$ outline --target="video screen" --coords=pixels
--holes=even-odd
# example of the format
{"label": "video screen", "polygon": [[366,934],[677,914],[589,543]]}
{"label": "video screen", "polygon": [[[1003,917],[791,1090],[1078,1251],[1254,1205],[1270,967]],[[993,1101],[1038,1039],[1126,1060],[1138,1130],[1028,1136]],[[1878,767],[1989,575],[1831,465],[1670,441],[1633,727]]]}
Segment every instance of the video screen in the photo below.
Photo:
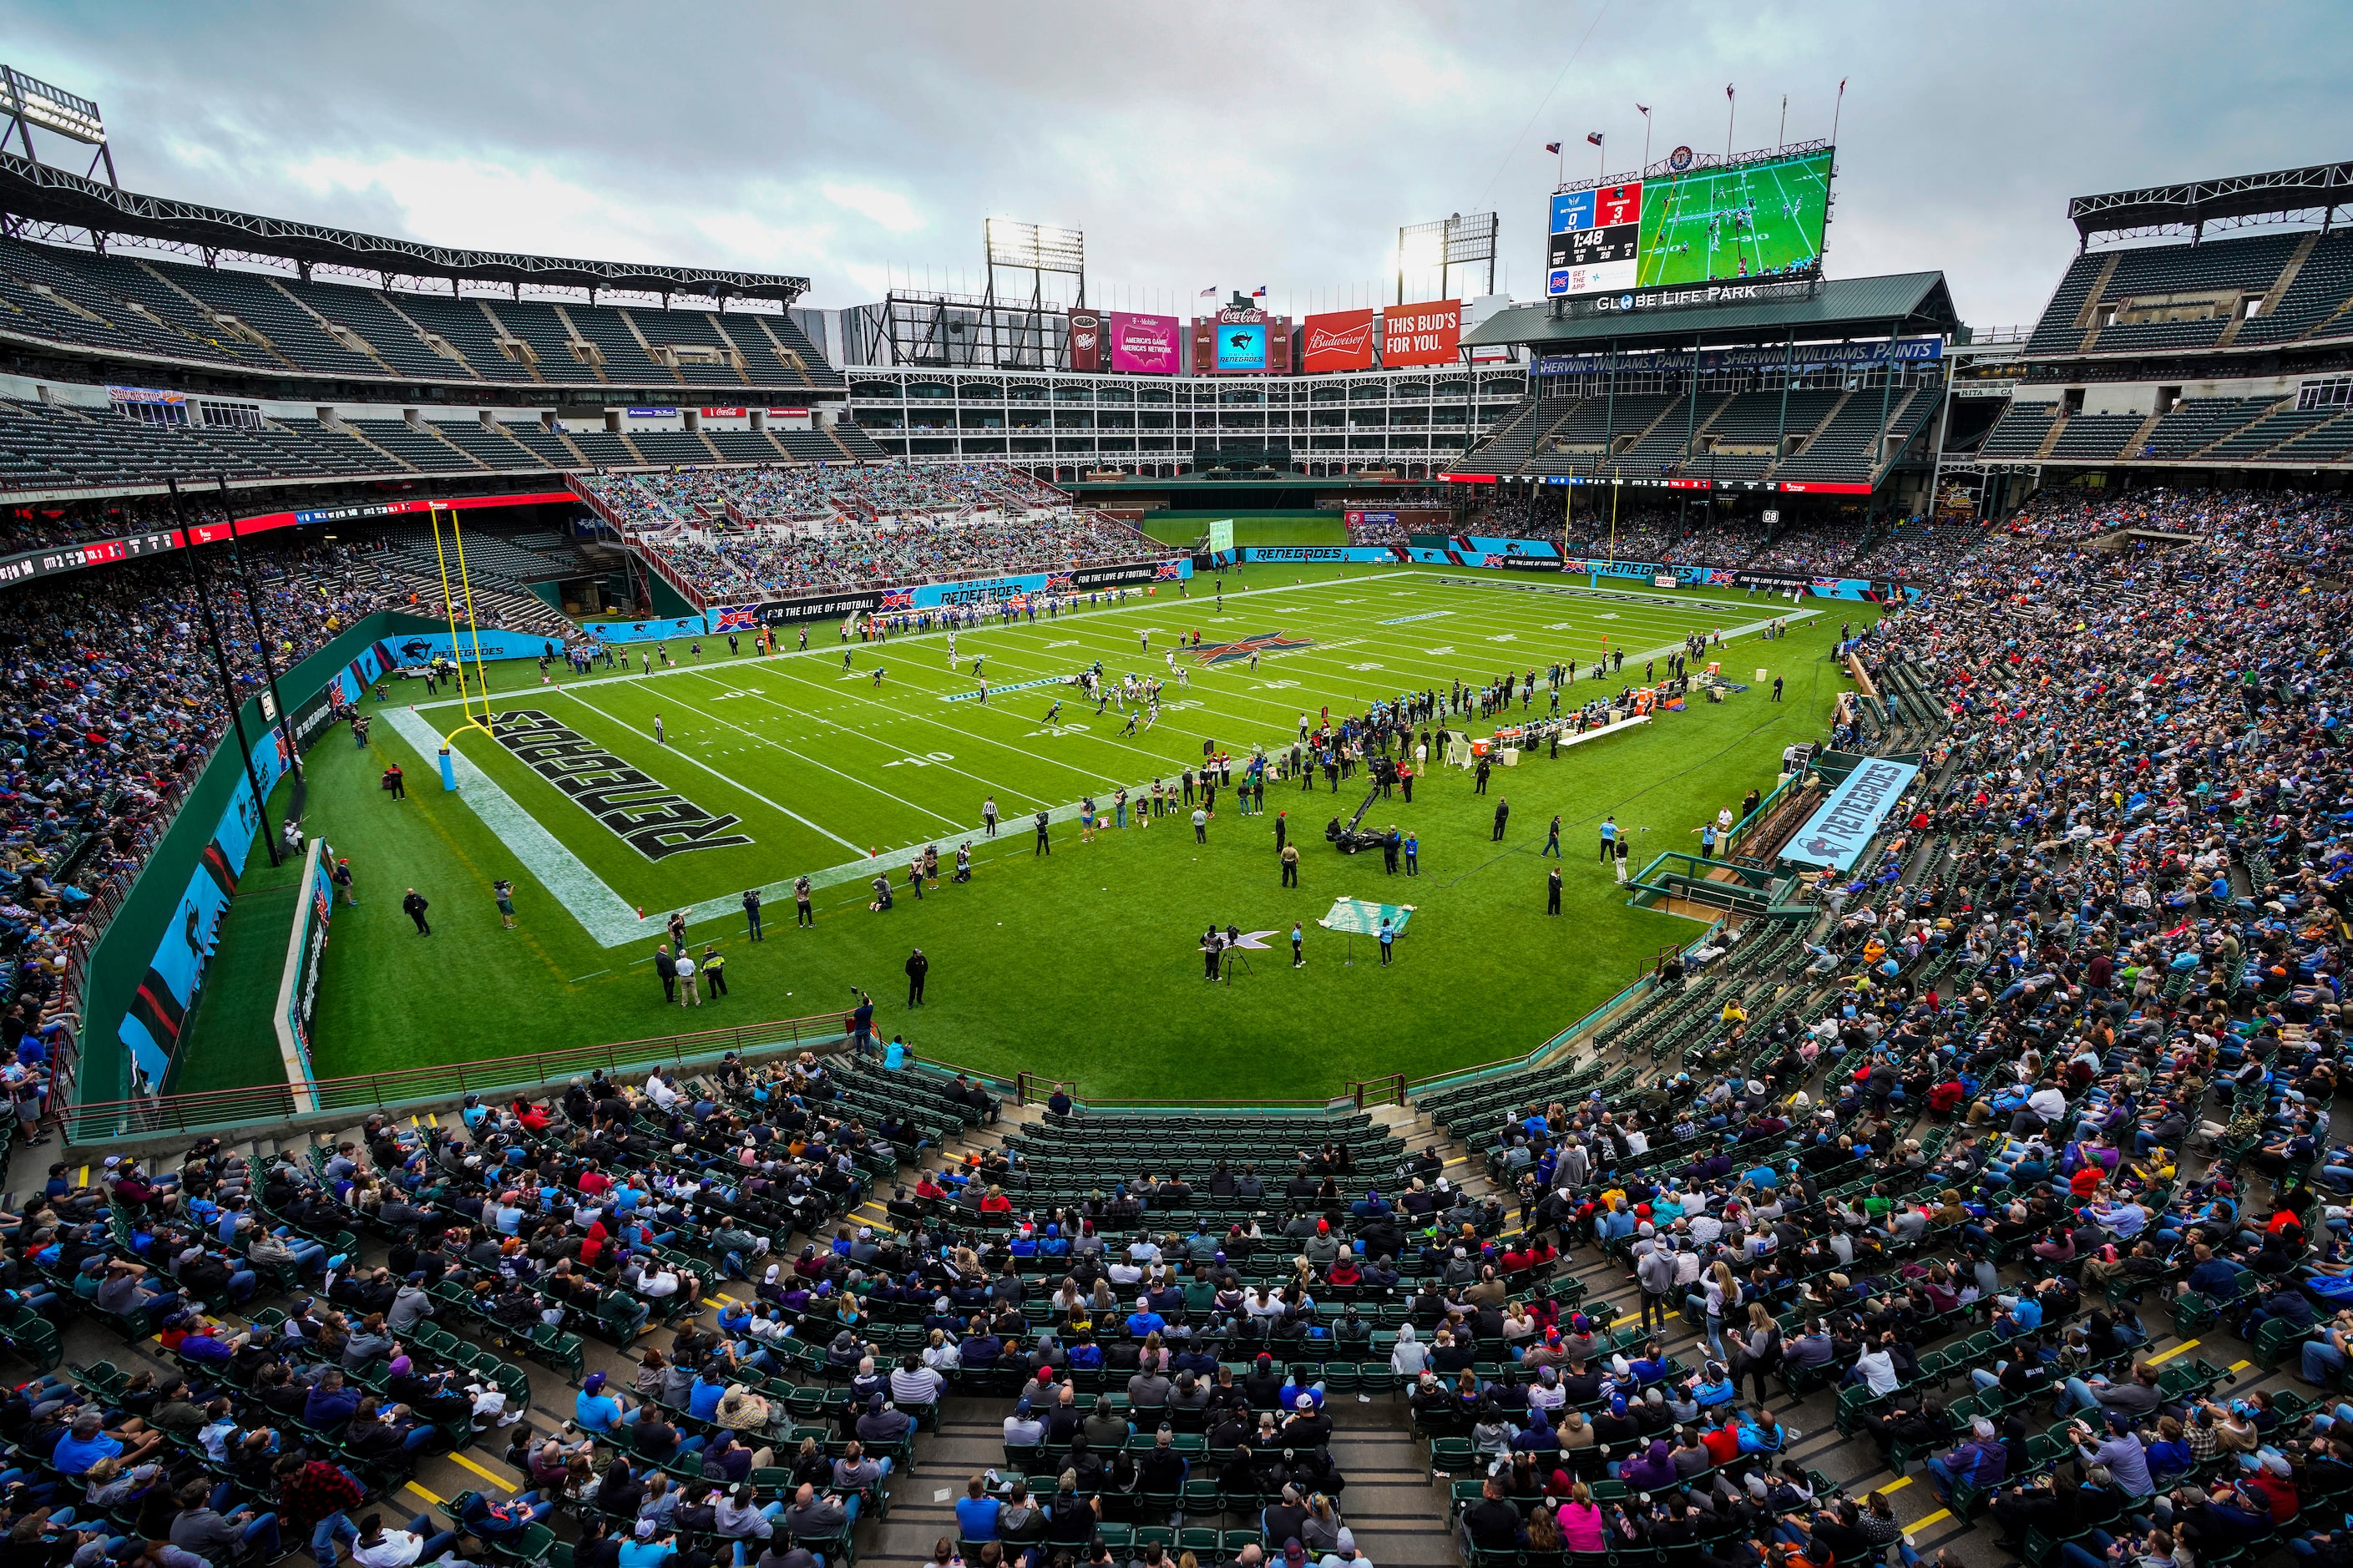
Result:
{"label": "video screen", "polygon": [[1556,195],[1552,199],[1546,293],[1555,297],[1630,289],[1672,289],[1726,280],[1802,279],[1820,275],[1826,227],[1833,150],[1824,149],[1795,157],[1655,177],[1639,183]]}
{"label": "video screen", "polygon": [[1267,328],[1264,322],[1242,323],[1220,322],[1215,324],[1215,367],[1219,372],[1263,372],[1267,367]]}

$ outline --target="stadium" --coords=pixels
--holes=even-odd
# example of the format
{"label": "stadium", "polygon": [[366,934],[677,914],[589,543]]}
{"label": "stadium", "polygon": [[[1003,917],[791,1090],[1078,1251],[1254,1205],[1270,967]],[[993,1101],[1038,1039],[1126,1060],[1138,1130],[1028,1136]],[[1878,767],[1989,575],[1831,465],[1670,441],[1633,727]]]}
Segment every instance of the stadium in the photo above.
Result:
{"label": "stadium", "polygon": [[[2353,1518],[2348,1150],[2330,1140],[2344,1027],[2347,462],[2353,459],[2353,163],[2325,163],[2084,195],[2031,327],[1974,328],[1942,270],[1841,276],[1828,262],[1836,137],[1557,174],[1533,300],[1496,284],[1533,209],[1400,227],[1394,301],[1293,315],[1215,289],[1188,316],[1091,305],[1083,232],[990,218],[978,292],[900,287],[833,309],[791,274],[449,247],[126,185],[96,101],[0,66],[0,630],[6,655],[9,1169],[0,1201],[0,1517],[27,1562],[826,1567],[849,1563],[1537,1568],[2194,1568],[2343,1556]],[[1407,256],[1436,258],[1440,297],[1408,300]]]}

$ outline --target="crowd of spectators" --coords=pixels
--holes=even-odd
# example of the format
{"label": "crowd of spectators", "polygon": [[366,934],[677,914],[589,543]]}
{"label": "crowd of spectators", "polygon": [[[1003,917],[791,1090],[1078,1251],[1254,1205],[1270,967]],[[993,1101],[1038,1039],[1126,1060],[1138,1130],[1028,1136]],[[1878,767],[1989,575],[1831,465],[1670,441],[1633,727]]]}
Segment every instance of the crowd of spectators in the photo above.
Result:
{"label": "crowd of spectators", "polygon": [[[1521,1352],[1499,1381],[1441,1363],[1421,1378],[1416,1406],[1497,1466],[1461,1526],[1474,1552],[1698,1542],[1705,1562],[1846,1561],[1902,1536],[1885,1498],[1819,1498],[1767,1397],[1776,1389],[1840,1388],[1839,1430],[1927,1466],[1926,1481],[1957,1512],[1985,1509],[2014,1554],[2038,1531],[2076,1568],[2112,1560],[2198,1563],[2281,1541],[2331,1557],[2353,1468],[2353,1440],[2330,1403],[2211,1395],[2221,1368],[2147,1359],[2149,1304],[2166,1303],[2181,1334],[2218,1319],[2334,1391],[2353,1351],[2353,1310],[2326,1321],[2348,1276],[2345,1225],[2309,1184],[2353,1190],[2353,1152],[2331,1142],[2328,1115],[2339,1081],[2353,784],[2343,763],[2347,611],[2310,582],[2336,544],[2333,509],[2295,497],[2230,517],[2227,537],[2149,560],[2057,552],[2039,539],[1990,538],[1921,604],[1861,637],[1864,661],[1939,702],[1949,723],[1873,855],[1831,884],[1806,971],[1822,989],[1751,1026],[1736,990],[1675,1074],[1583,1099],[1508,1105],[1492,1136],[1491,1168],[1520,1189],[1523,1221],[1561,1223],[1564,1252],[1597,1244],[1633,1266],[1643,1320],[1631,1338],[1578,1334]],[[1665,1355],[1651,1331],[1681,1314],[1702,1331],[1690,1365]],[[1648,1499],[1596,1500],[1604,1475]],[[1980,1331],[1940,1363],[1931,1345]]]}
{"label": "crowd of spectators", "polygon": [[749,520],[779,522],[912,521],[949,517],[978,510],[1009,514],[1068,509],[1068,497],[1011,466],[978,463],[931,466],[896,464],[690,468],[584,476],[584,482],[635,531],[657,531],[723,518],[729,501]]}
{"label": "crowd of spectators", "polygon": [[2228,538],[2252,532],[2275,542],[2287,531],[2329,540],[2345,528],[2353,510],[2341,495],[2330,492],[2166,485],[2116,492],[2051,486],[2035,491],[2007,524],[2010,531],[2055,542],[2073,542],[2128,528],[2190,534],[2208,539]]}
{"label": "crowd of spectators", "polygon": [[908,585],[968,576],[1063,572],[1076,567],[1166,555],[1167,551],[1126,523],[1100,512],[1066,507],[1050,511],[1014,515],[983,512],[946,521],[894,520],[877,523],[834,520],[795,531],[770,528],[714,530],[702,540],[661,540],[651,546],[663,561],[682,574],[715,604],[844,588]]}
{"label": "crowd of spectators", "polygon": [[1825,576],[1849,576],[1847,569],[1870,532],[1867,525],[1837,519],[1807,519],[1783,526],[1739,563],[1757,570]]}
{"label": "crowd of spectators", "polygon": [[[1071,505],[1067,497],[1007,465],[961,465],[727,468],[595,475],[586,481],[608,510],[698,590],[717,603],[849,588],[915,584],[978,575],[1029,574],[1166,555],[1169,552],[1117,518]],[[728,521],[729,502],[748,526]]]}
{"label": "crowd of spectators", "polygon": [[1986,525],[1973,518],[1955,520],[1906,520],[1882,531],[1845,567],[1848,575],[1874,578],[1918,578],[1929,585],[1947,577],[1972,555],[1988,537]]}
{"label": "crowd of spectators", "polygon": [[[228,725],[215,662],[181,556],[113,564],[16,584],[0,595],[0,951],[8,967],[4,997],[21,1002],[36,1029],[68,1026],[75,1010],[77,962],[97,937]],[[240,702],[264,688],[253,610],[281,673],[366,613],[411,606],[420,584],[383,568],[378,549],[360,543],[281,545],[262,541],[247,546],[254,604],[223,551],[208,552],[206,564],[213,610]]]}
{"label": "crowd of spectators", "polygon": [[[804,1568],[816,1546],[831,1561],[923,1413],[903,1372],[871,1359],[881,1287],[948,1286],[947,1267],[913,1235],[873,1246],[871,1230],[775,1262],[769,1238],[822,1231],[929,1138],[903,1110],[858,1110],[829,1065],[808,1057],[753,1074],[731,1060],[710,1097],[693,1098],[656,1072],[637,1090],[595,1074],[538,1101],[468,1105],[438,1128],[377,1114],[332,1150],[251,1162],[205,1138],[168,1173],[111,1156],[96,1186],[58,1177],[9,1215],[1,1267],[15,1310],[60,1319],[79,1309],[156,1342],[174,1373],[90,1373],[18,1384],[0,1405],[14,1465],[0,1498],[0,1531],[99,1562],[131,1563],[144,1542],[165,1542],[218,1561],[307,1546],[318,1563],[511,1560],[559,1510],[578,1528],[577,1562],[613,1565],[617,1550],[645,1541],[743,1542],[772,1568]],[[444,1502],[446,1522],[389,1504],[425,1456],[499,1439],[527,1489]],[[607,1339],[637,1363],[628,1385],[588,1373],[561,1426],[529,1426],[530,1384],[511,1361],[526,1349],[579,1370],[582,1334]],[[797,1423],[770,1372],[837,1364],[854,1398],[839,1417],[847,1449],[828,1457]],[[711,1318],[708,1282],[748,1271],[758,1284]],[[934,1096],[934,1130],[983,1111]],[[664,1349],[635,1347],[650,1324],[672,1328]],[[701,1480],[680,1482],[663,1468],[699,1457]],[[465,1328],[504,1354],[477,1352],[448,1331]],[[382,1247],[380,1265],[358,1260],[359,1234]],[[265,1287],[285,1300],[265,1315],[251,1304]]]}
{"label": "crowd of spectators", "polygon": [[[432,1360],[426,1316],[464,1314],[516,1345],[585,1331],[628,1347],[656,1317],[678,1330],[621,1390],[587,1379],[567,1433],[522,1432],[509,1456],[533,1481],[507,1515],[452,1519],[480,1541],[564,1511],[586,1542],[736,1540],[769,1567],[849,1528],[951,1387],[1001,1394],[1008,1451],[1055,1458],[1045,1484],[969,1482],[958,1524],[999,1553],[1085,1552],[1111,1495],[1179,1495],[1197,1479],[1257,1500],[1268,1547],[1350,1555],[1326,1377],[1294,1367],[1381,1366],[1404,1384],[1418,1428],[1480,1480],[1458,1523],[1474,1554],[1694,1547],[1709,1568],[1850,1562],[1904,1535],[1887,1498],[1824,1494],[1773,1394],[1836,1388],[1839,1431],[1907,1462],[1957,1514],[1982,1509],[2010,1544],[2084,1530],[2069,1568],[2124,1558],[2177,1568],[2290,1541],[2334,1564],[2353,1466],[2353,1418],[2270,1394],[2215,1400],[2221,1368],[2148,1357],[2152,1313],[2210,1314],[2332,1390],[2353,1361],[2353,1310],[2324,1317],[2348,1279],[2348,1236],[2314,1188],[2353,1189],[2353,1158],[2328,1123],[2342,1069],[2353,788],[2344,761],[2348,610],[2332,592],[2344,529],[2334,502],[2292,496],[2222,517],[2200,542],[2117,557],[1998,532],[1853,645],[1884,689],[1923,694],[1944,721],[1873,852],[1822,885],[1797,986],[1754,1022],[1727,987],[1680,1066],[1503,1108],[1481,1131],[1502,1201],[1465,1195],[1434,1154],[1375,1173],[1311,1150],[1279,1188],[1235,1163],[1197,1174],[1200,1194],[1243,1206],[1222,1226],[1158,1223],[1196,1210],[1192,1178],[1145,1174],[1054,1205],[1018,1153],[992,1149],[891,1196],[872,1230],[839,1218],[954,1125],[991,1118],[987,1093],[845,1061],[719,1070],[711,1085],[589,1083],[417,1127],[381,1117],[319,1167],[255,1170],[201,1144],[172,1180],[118,1165],[101,1192],[58,1181],[5,1222],[7,1284],[36,1312],[83,1289],[101,1311],[146,1313],[203,1380],[87,1397],[65,1381],[20,1388],[0,1415],[59,1479],[5,1501],[10,1526],[60,1493],[160,1464],[118,1496],[159,1526],[329,1541],[405,1458],[512,1415],[489,1384]],[[8,673],[19,762],[89,766],[160,729],[200,757],[205,696],[194,678],[89,663],[19,627]],[[194,649],[158,578],[162,605],[84,598],[64,625],[128,616],[127,647]],[[237,1461],[228,1490],[155,1451],[182,1403]],[[1558,1277],[1593,1248],[1633,1274],[1639,1319],[1623,1325]],[[208,1311],[275,1275],[297,1292],[285,1323],[232,1334]],[[819,1410],[831,1447],[797,1435],[794,1371],[849,1392]],[[380,1271],[329,1261],[346,1228],[390,1242]],[[1124,1405],[1080,1404],[1079,1375],[1124,1383]],[[387,1380],[364,1424],[349,1374]],[[1665,1349],[1679,1316],[1699,1332],[1687,1363]],[[691,1450],[702,1479],[676,1486],[661,1461]],[[108,1205],[141,1221],[124,1242],[103,1223]]]}
{"label": "crowd of spectators", "polygon": [[1369,519],[1360,516],[1345,521],[1347,542],[1350,546],[1404,546],[1410,542],[1410,531],[1402,524],[1389,518]]}

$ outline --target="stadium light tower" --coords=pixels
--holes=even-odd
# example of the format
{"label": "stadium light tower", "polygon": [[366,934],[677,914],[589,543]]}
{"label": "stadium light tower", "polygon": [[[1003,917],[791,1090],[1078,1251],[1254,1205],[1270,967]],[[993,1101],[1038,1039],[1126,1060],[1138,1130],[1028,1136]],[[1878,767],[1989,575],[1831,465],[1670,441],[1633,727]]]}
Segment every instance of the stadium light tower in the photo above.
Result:
{"label": "stadium light tower", "polygon": [[0,125],[0,149],[13,137],[27,162],[41,163],[30,132],[35,127],[95,149],[83,178],[95,178],[102,166],[108,185],[119,187],[98,103],[0,64],[0,117],[5,117],[5,125]]}
{"label": "stadium light tower", "polygon": [[1398,229],[1397,254],[1396,304],[1405,304],[1405,279],[1408,269],[1421,271],[1435,268],[1440,271],[1440,295],[1451,298],[1451,269],[1458,266],[1485,268],[1483,293],[1493,294],[1498,220],[1495,212],[1469,215],[1455,214],[1444,220],[1404,226]]}
{"label": "stadium light tower", "polygon": [[[985,317],[994,324],[1000,311],[1019,308],[1027,316],[1016,323],[1010,363],[1002,353],[995,368],[1044,368],[1051,363],[1053,336],[1045,326],[1049,305],[1044,281],[1050,276],[1072,280],[1076,296],[1060,304],[1082,307],[1085,303],[1084,241],[1082,231],[993,217],[984,220],[984,240],[988,280],[982,308]],[[1016,287],[1027,274],[1028,299],[1008,298],[999,291],[999,271],[1008,272]]]}

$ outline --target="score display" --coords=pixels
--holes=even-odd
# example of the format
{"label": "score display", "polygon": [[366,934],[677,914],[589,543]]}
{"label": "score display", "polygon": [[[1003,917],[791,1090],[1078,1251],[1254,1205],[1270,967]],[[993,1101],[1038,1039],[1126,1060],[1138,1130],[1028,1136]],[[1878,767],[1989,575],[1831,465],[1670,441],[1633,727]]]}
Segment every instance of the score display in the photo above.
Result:
{"label": "score display", "polygon": [[1770,157],[1741,164],[1673,171],[1673,164],[1691,156],[1680,147],[1668,160],[1670,172],[1641,180],[1555,194],[1550,202],[1546,292],[1550,298],[1677,288],[1724,280],[1796,279],[1820,275],[1834,150],[1822,148],[1788,157]]}
{"label": "score display", "polygon": [[1639,251],[1643,182],[1629,183],[1556,195],[1552,199],[1547,264],[1548,295],[1635,287]]}

